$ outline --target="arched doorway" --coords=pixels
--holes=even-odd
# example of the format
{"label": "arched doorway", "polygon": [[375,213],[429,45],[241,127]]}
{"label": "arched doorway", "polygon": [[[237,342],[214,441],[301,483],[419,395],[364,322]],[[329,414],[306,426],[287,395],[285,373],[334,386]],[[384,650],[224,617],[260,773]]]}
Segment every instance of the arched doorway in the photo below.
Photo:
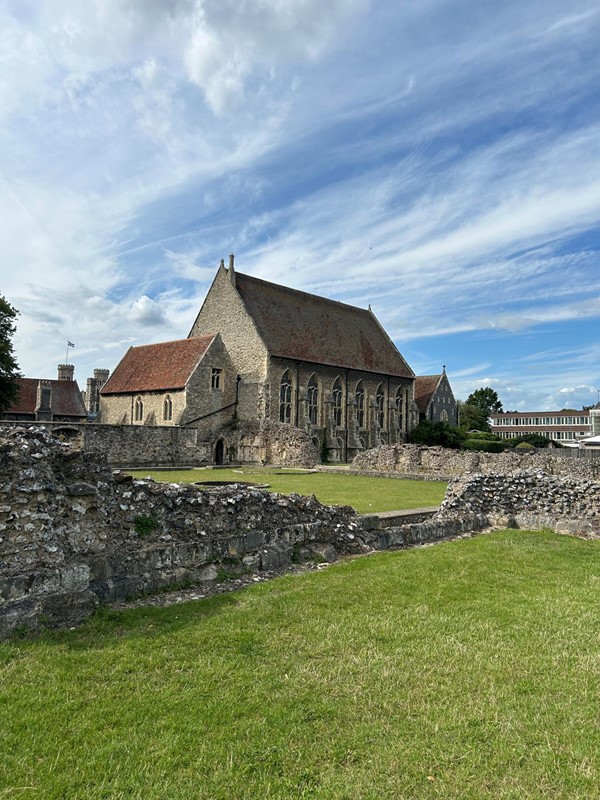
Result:
{"label": "arched doorway", "polygon": [[224,441],[221,439],[219,439],[216,444],[215,449],[215,465],[222,465],[224,462]]}

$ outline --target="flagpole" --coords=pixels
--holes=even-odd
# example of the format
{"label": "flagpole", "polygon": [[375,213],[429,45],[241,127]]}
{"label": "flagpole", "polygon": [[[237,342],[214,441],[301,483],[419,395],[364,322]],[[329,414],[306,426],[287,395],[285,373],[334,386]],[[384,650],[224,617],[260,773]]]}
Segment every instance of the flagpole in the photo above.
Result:
{"label": "flagpole", "polygon": [[65,364],[68,365],[68,352],[69,344],[67,341],[66,354]]}

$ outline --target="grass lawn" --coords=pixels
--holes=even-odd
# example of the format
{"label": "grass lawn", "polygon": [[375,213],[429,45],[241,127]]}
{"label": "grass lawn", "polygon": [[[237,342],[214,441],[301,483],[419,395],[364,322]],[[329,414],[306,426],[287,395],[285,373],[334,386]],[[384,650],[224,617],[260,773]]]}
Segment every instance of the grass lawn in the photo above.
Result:
{"label": "grass lawn", "polygon": [[428,547],[365,557],[299,576],[289,576],[236,593],[166,608],[102,613],[81,629],[0,644],[0,797],[27,800],[263,800],[313,798],[332,800],[397,800],[418,798],[587,800],[600,797],[600,544],[552,534],[508,531]]}
{"label": "grass lawn", "polygon": [[396,510],[439,505],[443,499],[448,483],[441,481],[421,481],[350,475],[341,473],[310,473],[294,470],[245,467],[238,469],[169,471],[148,471],[140,470],[130,473],[138,477],[151,476],[157,481],[178,482],[212,481],[243,481],[268,484],[272,491],[288,494],[293,492],[304,495],[315,495],[321,503],[331,505],[351,505],[359,513]]}

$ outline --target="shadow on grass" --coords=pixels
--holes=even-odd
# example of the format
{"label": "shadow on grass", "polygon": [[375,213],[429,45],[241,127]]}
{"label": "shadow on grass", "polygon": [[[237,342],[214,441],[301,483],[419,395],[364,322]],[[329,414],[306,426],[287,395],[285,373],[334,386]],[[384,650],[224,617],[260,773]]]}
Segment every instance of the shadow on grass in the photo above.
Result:
{"label": "shadow on grass", "polygon": [[128,609],[115,609],[108,607],[101,607],[77,629],[46,629],[40,632],[20,632],[5,640],[4,644],[34,648],[38,645],[42,646],[55,645],[72,650],[95,650],[114,645],[116,639],[156,639],[174,634],[211,617],[215,616],[238,603],[238,591],[205,598],[186,601],[168,606],[145,606]]}

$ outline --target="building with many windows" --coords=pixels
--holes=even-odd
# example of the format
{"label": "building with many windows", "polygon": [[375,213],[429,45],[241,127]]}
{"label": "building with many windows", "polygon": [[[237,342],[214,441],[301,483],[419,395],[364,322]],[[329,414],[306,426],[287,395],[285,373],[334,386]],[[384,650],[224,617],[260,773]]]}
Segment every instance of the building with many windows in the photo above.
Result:
{"label": "building with many windows", "polygon": [[[406,441],[409,431],[418,423],[419,410],[415,401],[415,375],[371,310],[345,304],[238,273],[231,255],[227,269],[222,261],[187,340],[131,348],[100,391],[100,423],[143,425],[189,425],[211,431],[237,423],[280,422],[306,430],[320,453],[332,461],[349,460],[358,452],[378,445]],[[427,403],[441,419],[446,408],[449,422],[454,422],[454,400],[445,372],[436,379]]]}
{"label": "building with many windows", "polygon": [[563,443],[578,440],[592,433],[590,409],[577,410],[571,409],[563,409],[559,411],[527,412],[504,412],[491,414],[491,431],[502,439],[509,439],[529,434],[538,434],[546,438]]}

